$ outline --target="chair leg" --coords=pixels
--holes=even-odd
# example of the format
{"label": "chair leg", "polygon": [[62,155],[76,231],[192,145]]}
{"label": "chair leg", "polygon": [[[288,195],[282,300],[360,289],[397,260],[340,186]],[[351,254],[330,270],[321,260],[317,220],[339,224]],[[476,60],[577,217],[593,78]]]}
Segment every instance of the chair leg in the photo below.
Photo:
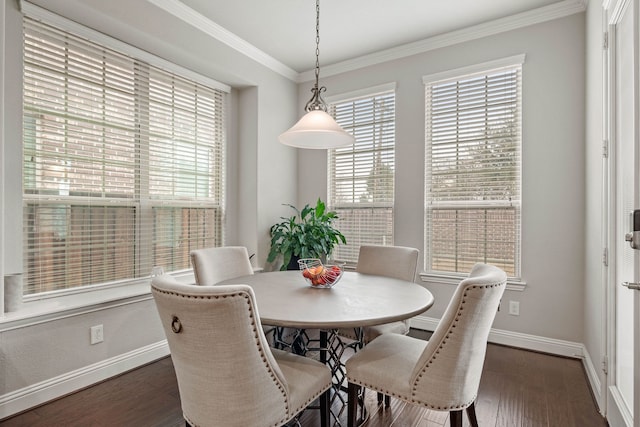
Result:
{"label": "chair leg", "polygon": [[328,389],[320,395],[320,402],[319,400],[320,405],[321,427],[329,427],[330,405],[330,391],[332,387]]}
{"label": "chair leg", "polygon": [[377,395],[377,399],[378,405],[382,405],[384,400],[384,403],[385,407],[389,407],[390,405],[390,397],[389,395],[385,395],[382,393],[378,392]]}
{"label": "chair leg", "polygon": [[450,411],[450,427],[462,427],[463,425],[463,414],[462,410],[456,410],[454,411]]}
{"label": "chair leg", "polygon": [[347,427],[355,427],[356,423],[357,411],[358,401],[358,397],[360,386],[349,382],[348,385],[348,394],[347,398],[348,406]]}
{"label": "chair leg", "polygon": [[471,427],[479,427],[476,415],[475,408],[475,402],[468,407],[466,409],[467,414]]}

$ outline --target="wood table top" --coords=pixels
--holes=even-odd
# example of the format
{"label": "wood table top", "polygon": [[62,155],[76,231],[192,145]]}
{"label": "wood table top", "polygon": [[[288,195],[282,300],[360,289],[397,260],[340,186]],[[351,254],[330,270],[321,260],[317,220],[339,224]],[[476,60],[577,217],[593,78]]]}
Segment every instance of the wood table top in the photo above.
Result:
{"label": "wood table top", "polygon": [[363,274],[355,272],[345,272],[339,282],[332,287],[324,289],[311,287],[303,278],[301,272],[292,270],[260,273],[226,280],[218,284],[246,284],[251,286],[255,295],[261,322],[268,325],[299,328],[311,328],[328,329],[351,328],[376,325],[410,318],[427,310],[433,305],[434,297],[426,288],[415,283],[381,276]]}

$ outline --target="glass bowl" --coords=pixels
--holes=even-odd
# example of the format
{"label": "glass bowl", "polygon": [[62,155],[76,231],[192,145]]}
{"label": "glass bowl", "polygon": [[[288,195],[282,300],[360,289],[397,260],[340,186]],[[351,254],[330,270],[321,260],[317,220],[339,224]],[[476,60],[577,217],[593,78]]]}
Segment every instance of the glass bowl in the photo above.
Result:
{"label": "glass bowl", "polygon": [[337,265],[323,265],[320,259],[310,258],[307,258],[298,260],[299,267],[305,280],[314,288],[331,288],[339,281],[343,274],[343,269]]}

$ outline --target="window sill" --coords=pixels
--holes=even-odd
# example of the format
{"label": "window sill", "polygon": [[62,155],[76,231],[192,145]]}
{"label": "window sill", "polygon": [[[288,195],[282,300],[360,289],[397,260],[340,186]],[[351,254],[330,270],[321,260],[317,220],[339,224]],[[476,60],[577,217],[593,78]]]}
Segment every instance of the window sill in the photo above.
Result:
{"label": "window sill", "polygon": [[[440,284],[455,285],[457,286],[461,280],[467,276],[459,275],[441,275],[425,273],[420,273],[420,278],[422,282],[429,283]],[[526,289],[527,283],[517,278],[508,278],[507,283],[506,290],[523,292]]]}
{"label": "window sill", "polygon": [[[0,332],[27,327],[33,325],[73,316],[151,299],[150,278],[143,278],[114,285],[98,286],[91,289],[79,289],[67,293],[37,298],[27,297],[19,310],[5,313],[0,318]],[[185,270],[174,275],[182,283],[194,283],[194,277],[191,270]]]}

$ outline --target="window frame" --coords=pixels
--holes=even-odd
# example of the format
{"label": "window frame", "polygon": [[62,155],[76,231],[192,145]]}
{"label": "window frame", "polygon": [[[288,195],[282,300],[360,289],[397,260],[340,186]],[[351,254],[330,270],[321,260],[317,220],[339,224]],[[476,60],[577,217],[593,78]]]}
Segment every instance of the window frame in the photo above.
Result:
{"label": "window frame", "polygon": [[491,209],[509,206],[516,210],[517,223],[516,227],[515,270],[515,274],[508,277],[508,289],[522,291],[526,285],[522,278],[522,264],[521,260],[522,242],[522,148],[523,141],[522,127],[522,107],[523,101],[522,84],[525,55],[522,54],[423,76],[423,83],[425,87],[425,166],[424,201],[424,249],[425,253],[423,271],[420,275],[423,282],[457,284],[466,274],[462,272],[449,272],[430,269],[430,248],[428,215],[429,209],[429,172],[430,167],[428,163],[430,146],[429,135],[429,102],[427,93],[430,86],[441,82],[466,80],[498,72],[502,69],[519,68],[518,95],[517,104],[519,108],[518,114],[519,156],[520,164],[517,177],[519,188],[519,196],[518,200],[508,202],[495,200],[483,202],[449,202],[440,203],[439,208],[446,206],[455,207]]}
{"label": "window frame", "polygon": [[[103,47],[131,57],[137,61],[148,64],[160,70],[218,91],[223,93],[223,109],[225,116],[228,109],[228,94],[231,88],[226,85],[170,62],[144,51],[74,22],[29,3],[24,3],[22,9],[24,17],[50,25],[81,38],[86,39]],[[122,291],[123,295],[137,295],[141,293],[140,286],[148,287],[148,276],[141,276],[94,284],[87,284],[76,287],[66,288],[24,295],[24,302],[32,302],[64,297],[65,300],[75,301],[74,295],[78,295],[84,300],[95,300],[81,296],[88,293],[96,293],[96,302],[102,298],[97,296],[103,294],[102,290],[123,287],[131,287],[131,289]],[[222,140],[220,165],[221,169],[221,179],[219,185],[221,190],[217,214],[220,218],[219,230],[224,235],[224,217],[226,175],[226,118],[223,125],[225,135]],[[149,212],[155,207],[166,207],[177,204],[186,207],[177,197],[175,201],[154,200],[151,196],[142,201],[137,197],[133,199],[127,198],[119,198],[114,200],[114,206],[120,206],[147,205]],[[175,275],[180,277],[191,276],[190,269],[175,270]],[[201,201],[191,202],[189,208],[199,208],[205,206]],[[23,204],[27,206],[28,201],[23,190],[22,195]],[[42,196],[35,196],[30,197],[35,200]],[[221,245],[225,238],[221,237]]]}
{"label": "window frame", "polygon": [[[381,96],[387,96],[391,94],[394,100],[393,117],[393,175],[392,179],[393,197],[391,201],[364,203],[335,203],[334,199],[335,183],[335,177],[333,173],[335,166],[336,149],[327,150],[327,202],[328,208],[337,212],[339,218],[341,210],[351,210],[355,211],[363,209],[386,211],[386,215],[390,215],[391,219],[389,239],[382,244],[393,245],[395,231],[394,226],[395,180],[395,158],[396,144],[395,140],[396,126],[396,112],[395,108],[396,96],[396,83],[392,82],[371,87],[361,89],[333,96],[327,98],[327,102],[330,107],[330,112],[335,119],[335,106],[343,103],[345,104],[359,100],[364,100]],[[355,253],[355,259],[347,258],[348,259],[337,258],[333,261],[339,262],[343,262],[349,267],[353,267],[357,262],[357,253]],[[374,244],[373,242],[368,243],[365,235],[365,238],[362,244]],[[389,148],[383,148],[379,152],[386,152]],[[348,230],[346,236],[348,245],[349,243]],[[340,217],[335,224],[339,227]],[[384,123],[382,121],[374,123]],[[346,230],[341,230],[344,234]],[[373,146],[371,151],[374,151]]]}

